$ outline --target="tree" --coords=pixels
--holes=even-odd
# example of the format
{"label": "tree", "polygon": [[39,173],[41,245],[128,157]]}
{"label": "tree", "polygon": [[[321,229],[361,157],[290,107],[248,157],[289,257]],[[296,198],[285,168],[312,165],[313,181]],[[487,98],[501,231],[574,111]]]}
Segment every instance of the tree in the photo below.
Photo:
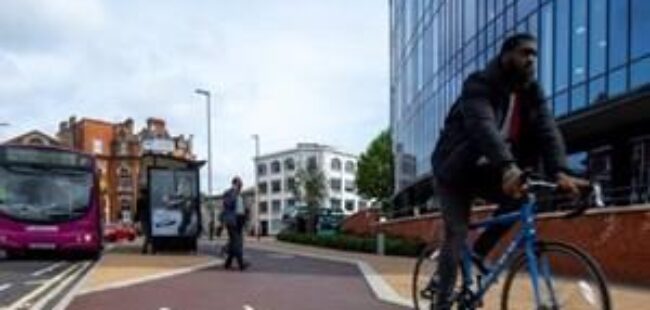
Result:
{"label": "tree", "polygon": [[299,167],[296,173],[295,180],[291,189],[290,189],[297,201],[301,202],[307,206],[307,233],[312,234],[316,231],[316,219],[321,203],[326,195],[326,186],[324,173],[316,166],[308,166],[307,168]]}
{"label": "tree", "polygon": [[358,192],[361,196],[367,199],[375,199],[381,203],[384,210],[390,206],[390,197],[392,196],[394,188],[394,158],[392,150],[392,140],[389,130],[384,130],[372,141],[365,152],[361,154],[359,159],[356,180]]}

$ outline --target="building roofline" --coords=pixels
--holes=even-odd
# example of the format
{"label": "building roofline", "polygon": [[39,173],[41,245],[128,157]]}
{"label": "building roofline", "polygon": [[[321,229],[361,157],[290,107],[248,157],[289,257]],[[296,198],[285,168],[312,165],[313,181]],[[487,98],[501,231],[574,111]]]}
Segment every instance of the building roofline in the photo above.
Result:
{"label": "building roofline", "polygon": [[78,121],[79,124],[85,123],[84,122],[100,124],[105,125],[113,126],[117,123],[112,123],[107,121],[91,118],[89,118],[85,117]]}
{"label": "building roofline", "polygon": [[56,145],[60,145],[63,143],[56,138],[36,129],[35,129],[19,135],[8,139],[1,143],[5,143],[9,144],[15,141],[21,140],[26,137],[30,135],[39,135],[44,137],[48,140],[50,141],[47,141]]}
{"label": "building roofline", "polygon": [[259,160],[266,160],[284,155],[288,155],[302,151],[323,151],[337,154],[350,157],[358,158],[359,156],[347,152],[341,151],[331,146],[322,144],[312,143],[299,143],[293,148],[260,155],[254,159]]}

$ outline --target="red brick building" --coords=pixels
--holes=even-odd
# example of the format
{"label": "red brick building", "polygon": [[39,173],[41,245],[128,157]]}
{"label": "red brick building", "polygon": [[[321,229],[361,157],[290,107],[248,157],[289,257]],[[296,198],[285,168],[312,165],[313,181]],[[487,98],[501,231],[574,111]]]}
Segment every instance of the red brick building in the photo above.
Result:
{"label": "red brick building", "polygon": [[191,136],[187,139],[183,136],[172,137],[168,132],[164,120],[152,118],[147,119],[147,124],[139,133],[135,133],[133,120],[129,118],[122,122],[112,123],[86,118],[79,120],[72,116],[68,121],[61,122],[57,136],[63,145],[87,152],[95,155],[101,175],[100,185],[102,206],[107,222],[132,219],[136,209],[138,182],[140,175],[140,158],[143,153],[154,153],[169,154],[181,158],[194,159],[191,148]]}

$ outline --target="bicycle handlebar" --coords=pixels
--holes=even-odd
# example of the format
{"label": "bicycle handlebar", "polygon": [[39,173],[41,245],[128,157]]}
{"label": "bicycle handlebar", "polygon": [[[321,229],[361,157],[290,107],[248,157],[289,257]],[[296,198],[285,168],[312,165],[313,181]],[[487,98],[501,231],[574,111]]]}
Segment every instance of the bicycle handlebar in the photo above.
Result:
{"label": "bicycle handlebar", "polygon": [[[593,206],[598,207],[604,207],[604,205],[602,194],[602,188],[600,184],[596,182],[590,182],[588,187],[581,189],[581,196],[575,201],[578,207],[567,213],[563,216],[566,219],[571,219],[579,216],[585,213],[587,209]],[[559,186],[557,183],[546,181],[531,177],[531,173],[525,173],[521,176],[528,191],[535,192],[544,189],[557,190]]]}

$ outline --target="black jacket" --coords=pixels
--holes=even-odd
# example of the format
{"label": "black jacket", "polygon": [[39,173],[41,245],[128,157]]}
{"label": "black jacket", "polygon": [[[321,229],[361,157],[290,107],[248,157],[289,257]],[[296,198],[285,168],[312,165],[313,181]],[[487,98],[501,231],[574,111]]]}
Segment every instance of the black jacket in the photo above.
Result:
{"label": "black jacket", "polygon": [[452,186],[470,186],[474,171],[478,168],[478,162],[481,157],[487,158],[489,165],[498,171],[511,163],[516,163],[521,167],[539,167],[540,159],[545,171],[550,177],[559,171],[566,170],[566,156],[563,140],[552,115],[544,100],[543,91],[537,82],[532,82],[525,89],[517,91],[521,105],[521,128],[519,142],[510,148],[500,132],[500,127],[506,116],[513,84],[501,69],[499,62],[495,58],[485,70],[473,73],[464,82],[461,94],[452,107],[446,119],[445,124],[431,158],[434,175],[438,182]]}

